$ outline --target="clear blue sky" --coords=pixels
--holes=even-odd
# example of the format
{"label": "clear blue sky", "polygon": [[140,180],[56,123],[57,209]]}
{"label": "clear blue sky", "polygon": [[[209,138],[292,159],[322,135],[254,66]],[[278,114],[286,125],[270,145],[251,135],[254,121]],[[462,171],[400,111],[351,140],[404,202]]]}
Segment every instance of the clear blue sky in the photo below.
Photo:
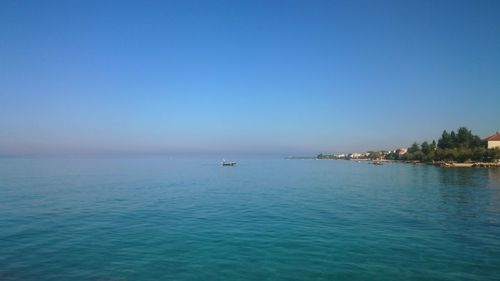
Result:
{"label": "clear blue sky", "polygon": [[0,3],[0,154],[115,153],[273,153],[296,154],[394,148],[438,137],[443,130],[465,125],[483,137],[500,129],[500,1],[157,1],[4,1]]}

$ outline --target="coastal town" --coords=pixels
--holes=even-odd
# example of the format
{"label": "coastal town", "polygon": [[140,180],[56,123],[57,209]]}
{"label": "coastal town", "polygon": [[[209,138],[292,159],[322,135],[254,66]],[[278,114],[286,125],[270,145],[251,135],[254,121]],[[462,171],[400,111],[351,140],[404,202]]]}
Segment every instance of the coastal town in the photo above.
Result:
{"label": "coastal town", "polygon": [[373,164],[380,164],[391,161],[417,164],[420,163],[425,163],[445,167],[500,167],[500,134],[498,131],[494,134],[482,139],[475,135],[465,127],[461,127],[456,132],[451,130],[451,133],[444,131],[441,137],[437,142],[433,140],[432,142],[414,143],[408,148],[403,147],[391,150],[382,150],[362,152],[334,153],[320,153],[314,159],[321,160],[345,160],[368,161]]}
{"label": "coastal town", "polygon": [[409,150],[406,148],[399,148],[394,150],[383,150],[377,151],[359,152],[339,153],[329,154],[325,154],[321,153],[316,156],[316,159],[325,160],[330,160],[328,159],[335,160],[381,160],[385,159],[388,155],[395,154],[402,156]]}

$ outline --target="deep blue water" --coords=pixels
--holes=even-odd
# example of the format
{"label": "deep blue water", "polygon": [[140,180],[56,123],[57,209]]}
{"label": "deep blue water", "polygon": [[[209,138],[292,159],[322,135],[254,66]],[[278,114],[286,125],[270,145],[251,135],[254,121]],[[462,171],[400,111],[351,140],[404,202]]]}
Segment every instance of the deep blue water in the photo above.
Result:
{"label": "deep blue water", "polygon": [[0,280],[256,280],[500,280],[500,169],[445,169],[422,165],[392,164],[377,166],[347,161],[241,159],[236,167],[219,167],[218,160],[200,159],[69,159],[0,159]]}

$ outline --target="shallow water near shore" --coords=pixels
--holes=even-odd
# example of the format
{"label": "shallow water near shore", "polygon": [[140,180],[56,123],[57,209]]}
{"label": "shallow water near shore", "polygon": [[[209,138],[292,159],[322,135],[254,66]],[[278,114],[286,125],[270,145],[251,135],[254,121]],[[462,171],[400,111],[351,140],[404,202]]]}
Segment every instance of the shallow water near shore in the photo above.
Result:
{"label": "shallow water near shore", "polygon": [[342,280],[500,280],[500,169],[445,169],[431,166],[394,163],[379,166],[351,161],[330,161],[263,159],[241,159],[235,167],[220,167],[217,159],[104,158],[58,159],[7,159],[0,159],[0,280]]}

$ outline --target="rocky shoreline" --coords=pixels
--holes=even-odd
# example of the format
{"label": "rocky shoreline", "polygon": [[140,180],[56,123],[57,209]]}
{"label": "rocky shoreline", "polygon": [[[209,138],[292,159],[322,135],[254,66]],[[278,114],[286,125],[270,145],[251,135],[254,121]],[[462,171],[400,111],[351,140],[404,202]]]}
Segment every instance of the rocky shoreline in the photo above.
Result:
{"label": "rocky shoreline", "polygon": [[500,163],[498,162],[474,162],[466,163],[446,162],[442,162],[438,163],[432,163],[433,165],[441,167],[449,167],[454,168],[452,167],[459,168],[476,168],[474,167],[483,168],[489,168],[500,167]]}
{"label": "rocky shoreline", "polygon": [[440,167],[459,168],[495,168],[500,167],[500,162],[464,162],[442,161],[427,162],[413,161],[403,161],[404,163],[413,164],[423,164],[432,165]]}
{"label": "rocky shoreline", "polygon": [[442,161],[425,162],[417,161],[411,161],[391,160],[387,160],[371,160],[371,162],[375,162],[380,163],[388,162],[412,164],[418,165],[419,164],[424,164],[436,166],[440,167],[453,168],[500,168],[500,162],[464,162]]}

